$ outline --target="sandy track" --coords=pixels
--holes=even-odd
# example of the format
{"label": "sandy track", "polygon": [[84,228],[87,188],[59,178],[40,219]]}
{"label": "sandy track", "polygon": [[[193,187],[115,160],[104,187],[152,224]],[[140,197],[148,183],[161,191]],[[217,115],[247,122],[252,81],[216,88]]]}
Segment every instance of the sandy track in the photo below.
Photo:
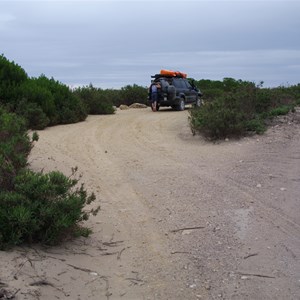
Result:
{"label": "sandy track", "polygon": [[[110,116],[89,116],[86,122],[70,125],[58,126],[39,132],[40,139],[32,151],[30,160],[33,170],[59,170],[70,175],[72,167],[78,166],[87,190],[95,192],[102,209],[96,217],[91,217],[87,224],[95,231],[90,238],[71,241],[59,247],[51,248],[31,247],[19,248],[9,253],[1,253],[1,265],[0,281],[8,284],[9,289],[19,288],[18,299],[299,299],[300,289],[300,234],[299,184],[300,178],[299,125],[294,122],[273,127],[264,136],[212,144],[192,136],[188,127],[187,112],[174,112],[167,109],[154,114],[148,109],[133,109]],[[44,284],[36,284],[42,280]]]}

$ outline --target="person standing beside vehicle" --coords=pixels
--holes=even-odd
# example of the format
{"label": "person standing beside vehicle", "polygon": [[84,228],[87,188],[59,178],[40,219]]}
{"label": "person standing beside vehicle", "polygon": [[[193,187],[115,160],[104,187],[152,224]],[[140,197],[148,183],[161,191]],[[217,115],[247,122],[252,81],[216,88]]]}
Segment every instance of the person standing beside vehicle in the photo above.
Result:
{"label": "person standing beside vehicle", "polygon": [[153,82],[150,87],[150,93],[152,109],[153,111],[157,111],[157,106],[158,96],[159,90],[157,90],[161,88],[161,87],[159,83],[160,82]]}

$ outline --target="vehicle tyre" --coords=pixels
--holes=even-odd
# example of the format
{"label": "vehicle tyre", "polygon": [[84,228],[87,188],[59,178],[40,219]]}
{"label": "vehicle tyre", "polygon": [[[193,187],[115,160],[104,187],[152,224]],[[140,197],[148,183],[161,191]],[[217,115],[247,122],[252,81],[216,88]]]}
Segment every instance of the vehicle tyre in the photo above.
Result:
{"label": "vehicle tyre", "polygon": [[167,88],[167,95],[168,101],[170,101],[174,100],[174,99],[176,95],[176,89],[173,85],[169,85]]}
{"label": "vehicle tyre", "polygon": [[184,111],[185,107],[185,102],[183,98],[180,98],[177,108],[178,111]]}

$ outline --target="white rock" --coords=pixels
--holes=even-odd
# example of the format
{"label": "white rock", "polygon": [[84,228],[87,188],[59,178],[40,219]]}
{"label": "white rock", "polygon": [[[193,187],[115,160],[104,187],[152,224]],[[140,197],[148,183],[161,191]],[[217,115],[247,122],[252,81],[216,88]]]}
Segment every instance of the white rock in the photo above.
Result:
{"label": "white rock", "polygon": [[121,110],[124,110],[129,109],[129,106],[125,105],[123,105],[123,104],[119,106],[120,111]]}
{"label": "white rock", "polygon": [[147,108],[147,105],[139,103],[134,103],[130,105],[129,108]]}

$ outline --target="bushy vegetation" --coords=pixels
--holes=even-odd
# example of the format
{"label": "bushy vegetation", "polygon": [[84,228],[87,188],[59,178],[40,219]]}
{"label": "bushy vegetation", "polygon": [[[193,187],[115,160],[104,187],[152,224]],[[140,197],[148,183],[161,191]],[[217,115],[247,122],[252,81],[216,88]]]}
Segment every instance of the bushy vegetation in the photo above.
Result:
{"label": "bushy vegetation", "polygon": [[47,244],[55,244],[68,235],[79,234],[84,235],[88,235],[90,231],[86,228],[80,227],[80,222],[88,219],[89,213],[97,213],[98,209],[92,211],[88,213],[83,210],[84,206],[95,200],[94,194],[88,195],[83,186],[77,187],[78,179],[73,178],[73,176],[69,178],[58,172],[52,172],[48,174],[39,173],[35,173],[27,169],[27,159],[33,144],[38,138],[37,134],[33,134],[31,140],[28,135],[25,120],[13,113],[9,113],[4,109],[0,107],[0,229],[0,249],[10,246],[15,245],[25,242],[39,242]]}
{"label": "bushy vegetation", "polygon": [[91,83],[89,86],[85,87],[80,87],[75,90],[74,91],[74,95],[78,96],[83,102],[86,106],[87,108],[88,114],[113,114],[114,112],[113,104],[112,99],[112,93],[109,92],[100,88],[95,88]]}
{"label": "bushy vegetation", "polygon": [[[89,229],[80,227],[78,223],[88,219],[89,213],[83,210],[85,206],[95,200],[94,194],[88,196],[82,184],[81,188],[74,188],[79,180],[68,178],[59,172],[51,172],[47,174],[37,173],[25,169],[14,178],[14,191],[0,191],[0,248],[9,245],[17,245],[24,242],[39,242],[50,245],[56,244],[68,235],[81,234],[87,235],[90,233]],[[91,212],[96,214],[97,210]]]}
{"label": "bushy vegetation", "polygon": [[133,85],[125,85],[127,86],[121,88],[119,92],[119,97],[116,98],[115,105],[119,106],[121,104],[130,105],[134,103],[138,103],[147,104],[148,100],[147,101],[148,95],[148,88],[144,87],[135,84]]}
{"label": "bushy vegetation", "polygon": [[[17,174],[21,170],[26,167],[27,163],[27,158],[30,152],[32,146],[32,142],[29,138],[26,132],[26,128],[24,120],[11,113],[7,113],[4,109],[0,107],[0,190],[12,190],[14,185],[14,179]],[[35,140],[37,140],[37,136],[35,134]]]}
{"label": "bushy vegetation", "polygon": [[88,114],[109,114],[114,113],[113,105],[117,107],[121,105],[121,104],[130,105],[134,103],[138,103],[147,104],[148,90],[146,87],[139,86],[135,84],[133,85],[128,85],[119,89],[106,89],[96,88],[91,84],[85,87],[80,87],[74,90],[74,94],[80,98],[84,102],[88,109]]}
{"label": "bushy vegetation", "polygon": [[42,129],[48,126],[59,124],[73,123],[85,120],[87,116],[87,110],[81,99],[77,98],[67,86],[57,81],[52,78],[50,79],[43,75],[37,78],[29,78],[25,71],[18,65],[8,60],[2,54],[0,57],[0,104],[6,107],[10,112],[14,112],[24,117],[27,123],[27,127],[33,129]]}
{"label": "bushy vegetation", "polygon": [[115,111],[113,106],[118,106],[122,104],[130,105],[137,102],[147,104],[148,91],[146,87],[139,86],[135,84],[126,86],[119,89],[103,89],[95,87],[91,84],[85,87],[79,87],[72,91],[69,87],[53,79],[49,79],[43,74],[37,78],[30,78],[22,67],[13,62],[11,62],[2,55],[0,57],[0,104],[6,107],[10,112],[14,112],[24,117],[27,123],[27,127],[36,130],[41,130],[48,126],[63,124],[74,123],[85,120],[88,114],[113,114]]}
{"label": "bushy vegetation", "polygon": [[223,81],[216,81],[206,80],[194,81],[194,84],[199,87],[204,95],[203,99],[205,104],[198,108],[191,110],[189,119],[192,130],[194,133],[198,132],[211,139],[217,139],[234,136],[239,137],[249,132],[262,133],[266,130],[266,120],[275,116],[288,113],[299,102],[300,94],[300,85],[288,87],[268,88],[263,88],[262,83],[255,85],[254,83],[225,77]]}

